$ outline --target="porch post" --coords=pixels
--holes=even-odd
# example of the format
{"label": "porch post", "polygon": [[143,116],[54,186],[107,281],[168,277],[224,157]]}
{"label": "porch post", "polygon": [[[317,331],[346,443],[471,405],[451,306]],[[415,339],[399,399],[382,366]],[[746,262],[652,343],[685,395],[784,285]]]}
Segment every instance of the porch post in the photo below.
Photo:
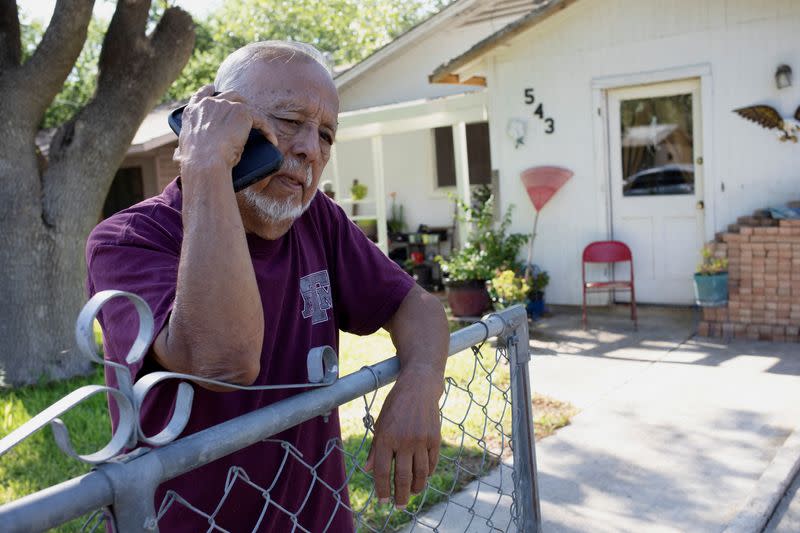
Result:
{"label": "porch post", "polygon": [[372,137],[371,142],[373,161],[373,174],[375,182],[375,199],[378,239],[378,247],[386,254],[388,254],[388,235],[386,215],[385,173],[384,170],[383,147],[383,136],[377,135]]}
{"label": "porch post", "polygon": [[342,200],[339,168],[338,165],[337,146],[334,144],[331,148],[329,163],[332,172],[333,182],[333,188],[335,196],[338,200]]}
{"label": "porch post", "polygon": [[[468,205],[471,201],[470,181],[467,147],[466,122],[459,122],[453,126],[454,153],[456,178],[457,197]],[[468,224],[458,223],[457,229],[460,246],[464,244],[469,232]]]}

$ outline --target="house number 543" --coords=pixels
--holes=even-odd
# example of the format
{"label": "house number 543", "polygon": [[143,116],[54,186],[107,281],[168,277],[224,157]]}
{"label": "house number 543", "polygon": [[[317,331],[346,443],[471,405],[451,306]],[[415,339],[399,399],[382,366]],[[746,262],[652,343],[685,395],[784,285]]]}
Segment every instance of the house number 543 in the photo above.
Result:
{"label": "house number 543", "polygon": [[524,104],[532,106],[536,105],[536,106],[532,114],[544,122],[546,126],[545,133],[550,134],[554,133],[555,129],[555,122],[553,118],[549,117],[545,117],[542,101],[537,104],[533,88],[524,88]]}

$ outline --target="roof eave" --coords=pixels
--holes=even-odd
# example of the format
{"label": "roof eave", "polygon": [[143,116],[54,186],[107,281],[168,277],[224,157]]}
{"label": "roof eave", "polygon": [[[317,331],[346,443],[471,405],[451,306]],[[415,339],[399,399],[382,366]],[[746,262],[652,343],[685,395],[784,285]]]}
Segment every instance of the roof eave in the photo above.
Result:
{"label": "roof eave", "polygon": [[466,81],[460,81],[460,69],[469,64],[473,63],[493,49],[555,14],[557,14],[579,0],[554,0],[504,27],[477,43],[467,51],[435,69],[429,76],[429,83],[456,84],[468,84],[469,80],[473,80],[478,76],[472,76]]}
{"label": "roof eave", "polygon": [[450,4],[437,13],[432,15],[374,52],[369,56],[349,69],[334,78],[337,89],[341,90],[351,84],[374,67],[386,62],[403,49],[414,44],[417,39],[434,30],[472,7],[478,0],[460,0]]}

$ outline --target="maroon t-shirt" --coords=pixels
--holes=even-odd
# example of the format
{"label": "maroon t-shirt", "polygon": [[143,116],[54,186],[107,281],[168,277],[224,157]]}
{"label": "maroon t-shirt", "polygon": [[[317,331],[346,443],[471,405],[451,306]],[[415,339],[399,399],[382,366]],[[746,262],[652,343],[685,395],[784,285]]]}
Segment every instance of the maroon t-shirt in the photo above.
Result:
{"label": "maroon t-shirt", "polygon": [[[307,210],[283,237],[270,242],[248,233],[247,240],[264,309],[265,328],[258,385],[307,382],[306,355],[311,347],[330,345],[338,351],[338,329],[364,335],[378,330],[394,313],[415,282],[383,254],[329,198],[318,192]],[[260,442],[161,485],[154,500],[157,511],[167,490],[173,490],[205,514],[215,513],[216,525],[233,532],[254,530],[282,532],[294,530],[290,514],[297,516],[297,525],[308,531],[353,531],[352,517],[343,505],[349,505],[342,454],[330,448],[330,441],[340,437],[338,414],[334,411],[326,423],[320,416],[271,438],[288,441],[302,455],[302,461],[316,466],[316,479],[296,455],[275,442]],[[163,193],[112,216],[96,227],[87,242],[88,290],[91,295],[104,289],[121,289],[141,296],[152,308],[157,333],[164,327],[173,305],[182,237],[180,179],[167,186]],[[214,392],[196,386],[190,419],[182,437],[295,394],[298,390]],[[123,364],[138,329],[138,318],[133,306],[122,298],[107,303],[98,318],[102,326],[105,357]],[[152,391],[143,405],[142,422],[145,433],[152,436],[167,424],[173,408],[177,381],[171,380]],[[161,531],[199,531],[208,529],[207,519],[175,502],[159,523]],[[134,381],[149,371],[163,370],[148,356],[141,362],[130,366]],[[225,498],[226,480],[233,465],[242,468]],[[106,371],[106,381],[115,386],[114,373]],[[270,491],[268,495],[245,481],[244,472],[251,483]],[[111,401],[112,423],[116,424],[117,412]]]}

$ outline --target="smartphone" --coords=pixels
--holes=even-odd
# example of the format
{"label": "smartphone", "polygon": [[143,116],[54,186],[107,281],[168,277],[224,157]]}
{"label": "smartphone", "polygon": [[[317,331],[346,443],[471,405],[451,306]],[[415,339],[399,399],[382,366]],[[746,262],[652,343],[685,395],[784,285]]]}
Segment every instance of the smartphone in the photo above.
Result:
{"label": "smartphone", "polygon": [[[244,147],[239,163],[232,170],[233,186],[235,193],[271,175],[281,167],[283,160],[282,154],[274,145],[267,140],[259,130],[252,129]],[[179,135],[182,123],[182,114],[186,106],[184,105],[172,111],[168,118],[168,124],[175,134]]]}

